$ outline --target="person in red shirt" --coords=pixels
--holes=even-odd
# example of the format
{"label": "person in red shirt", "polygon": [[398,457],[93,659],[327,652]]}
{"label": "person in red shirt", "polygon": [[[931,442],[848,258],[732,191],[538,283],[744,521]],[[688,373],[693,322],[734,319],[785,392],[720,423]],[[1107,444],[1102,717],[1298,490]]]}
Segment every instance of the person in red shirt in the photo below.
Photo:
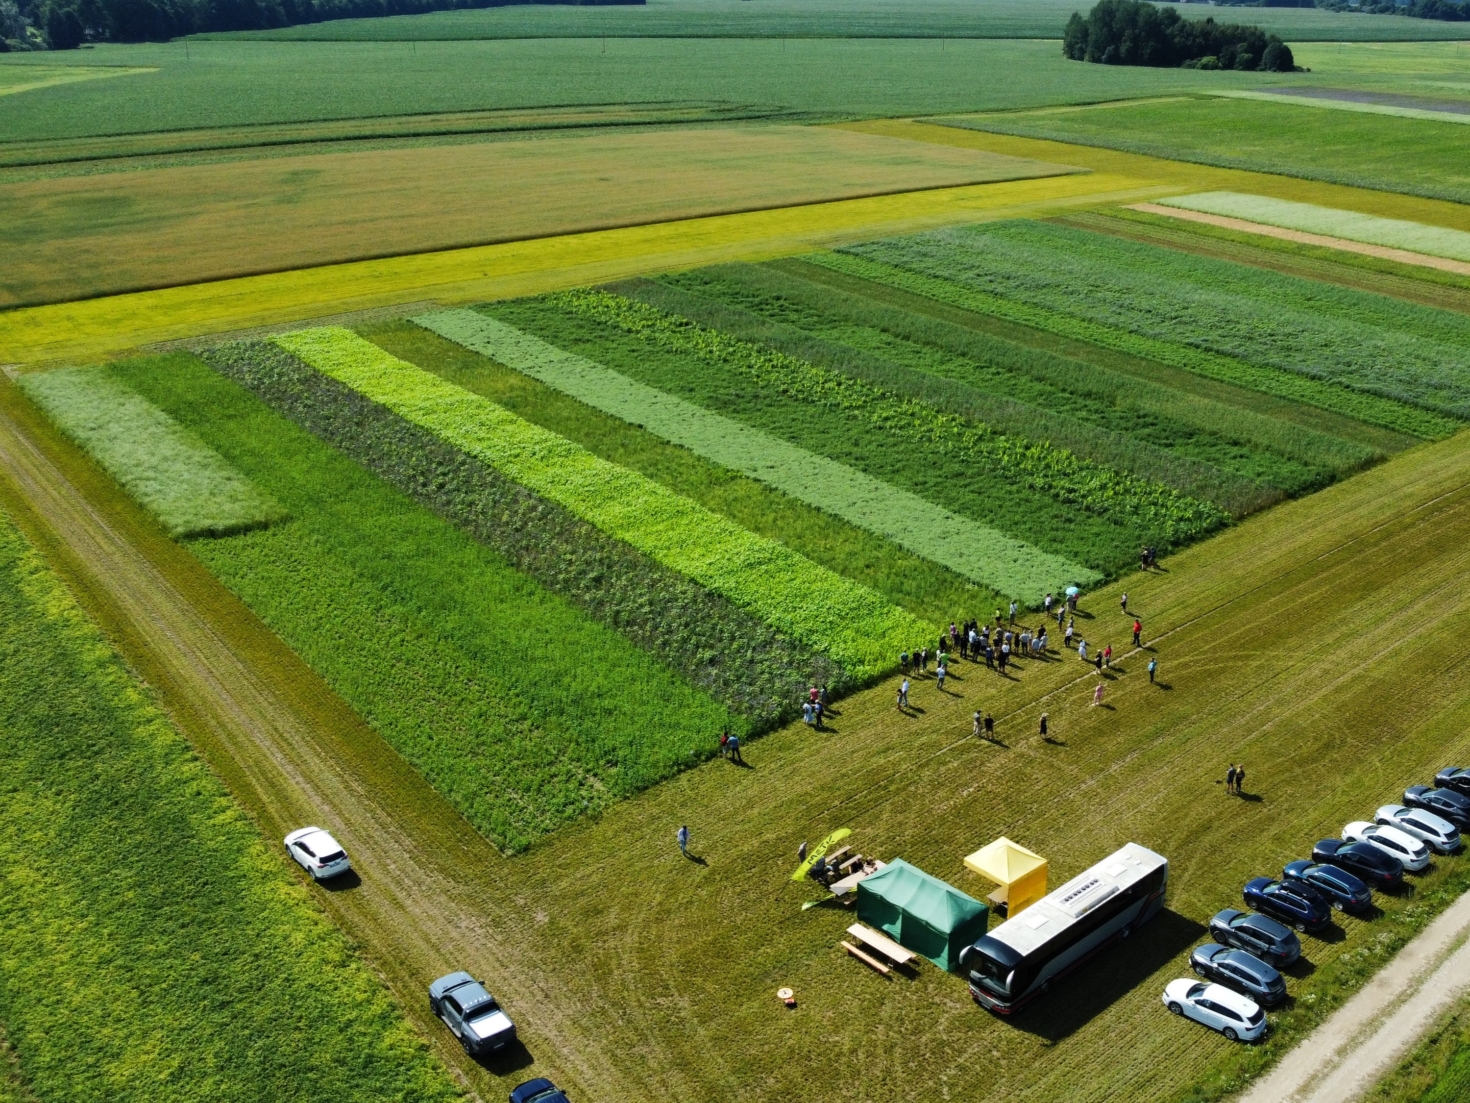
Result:
{"label": "person in red shirt", "polygon": [[1136,647],[1140,646],[1142,625],[1140,620],[1135,619],[1132,629],[1133,645]]}

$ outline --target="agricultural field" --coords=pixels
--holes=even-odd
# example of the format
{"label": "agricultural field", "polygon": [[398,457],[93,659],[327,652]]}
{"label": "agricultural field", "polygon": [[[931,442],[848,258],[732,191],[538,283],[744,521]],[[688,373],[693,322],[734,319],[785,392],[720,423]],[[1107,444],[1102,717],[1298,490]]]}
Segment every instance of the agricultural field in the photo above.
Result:
{"label": "agricultural field", "polygon": [[1366,1103],[1447,1103],[1464,1098],[1470,1088],[1470,1002],[1463,1002],[1432,1030],[1422,1043],[1404,1061],[1365,1096]]}
{"label": "agricultural field", "polygon": [[[1068,17],[1081,6],[1074,0],[928,0],[920,5],[904,0],[651,0],[643,5],[583,8],[507,7],[374,19],[348,19],[263,31],[202,35],[197,38],[314,41],[386,41],[566,37],[710,37],[1025,39],[1057,38]],[[1376,41],[1459,39],[1470,37],[1470,32],[1455,23],[1325,11],[1313,8],[1267,8],[1259,11],[1231,9],[1211,13],[1218,21],[1251,22],[1292,41]]]}
{"label": "agricultural field", "polygon": [[[1046,109],[944,119],[949,124],[1056,141],[1089,144],[1170,159],[1278,174],[1465,203],[1470,197],[1470,127],[1457,123],[1325,109],[1306,99],[1291,103],[1218,96],[1185,96],[1081,109]],[[1303,132],[1313,133],[1310,145],[1298,141]]]}
{"label": "agricultural field", "polygon": [[7,516],[0,516],[0,601],[5,677],[0,685],[0,784],[7,796],[0,814],[0,875],[7,887],[0,917],[6,953],[0,963],[0,1098],[19,1101],[275,1099],[287,1084],[293,1100],[443,1100],[463,1098],[376,978],[287,869],[277,844],[268,845],[133,677]]}
{"label": "agricultural field", "polygon": [[[0,280],[0,305],[27,305],[288,269],[748,210],[794,206],[838,199],[1070,173],[1069,167],[823,127],[767,126],[641,129],[605,128],[536,140],[492,141],[347,150],[293,143],[294,156],[219,157],[207,163],[101,172],[91,160],[72,165],[71,175],[0,183],[0,204],[14,219],[0,236],[7,262]],[[253,233],[264,218],[273,229],[270,235]]]}

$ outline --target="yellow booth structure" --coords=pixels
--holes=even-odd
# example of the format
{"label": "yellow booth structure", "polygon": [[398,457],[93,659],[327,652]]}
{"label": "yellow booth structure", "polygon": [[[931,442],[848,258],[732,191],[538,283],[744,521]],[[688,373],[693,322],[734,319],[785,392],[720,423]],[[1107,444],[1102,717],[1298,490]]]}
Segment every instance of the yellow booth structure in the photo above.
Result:
{"label": "yellow booth structure", "polygon": [[992,904],[1006,906],[1006,916],[1013,917],[1046,895],[1048,863],[1044,858],[1004,837],[1002,837],[964,858],[966,867],[1001,886],[988,897]]}

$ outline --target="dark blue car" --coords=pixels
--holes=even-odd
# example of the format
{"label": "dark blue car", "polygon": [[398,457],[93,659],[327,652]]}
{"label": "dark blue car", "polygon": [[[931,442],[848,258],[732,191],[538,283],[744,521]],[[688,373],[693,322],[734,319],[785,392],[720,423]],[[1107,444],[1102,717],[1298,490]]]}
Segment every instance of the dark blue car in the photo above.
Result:
{"label": "dark blue car", "polygon": [[1278,970],[1246,951],[1208,942],[1194,950],[1191,956],[1191,966],[1197,974],[1203,978],[1221,983],[1246,995],[1262,1006],[1274,1006],[1286,996],[1285,980]]}
{"label": "dark blue car", "polygon": [[537,1078],[521,1084],[508,1094],[510,1103],[569,1103],[567,1096],[550,1081],[543,1078]]}
{"label": "dark blue car", "polygon": [[1405,790],[1404,804],[1411,808],[1419,808],[1441,817],[1462,831],[1470,830],[1470,798],[1450,789],[1415,786]]}
{"label": "dark blue car", "polygon": [[1330,922],[1330,909],[1324,900],[1310,887],[1288,884],[1265,877],[1258,877],[1244,885],[1243,898],[1248,906],[1263,914],[1276,918],[1300,931],[1318,931]]}
{"label": "dark blue car", "polygon": [[1446,767],[1437,773],[1434,783],[1435,787],[1453,790],[1470,797],[1470,768],[1460,767]]}
{"label": "dark blue car", "polygon": [[1339,911],[1355,912],[1365,909],[1371,904],[1371,891],[1368,885],[1355,875],[1337,866],[1317,863],[1305,859],[1288,864],[1283,870],[1283,881],[1289,886],[1304,885],[1310,888]]}
{"label": "dark blue car", "polygon": [[1312,858],[1314,862],[1336,866],[1352,873],[1379,890],[1396,888],[1403,883],[1403,866],[1397,859],[1368,844],[1346,842],[1339,838],[1322,839],[1313,847]]}

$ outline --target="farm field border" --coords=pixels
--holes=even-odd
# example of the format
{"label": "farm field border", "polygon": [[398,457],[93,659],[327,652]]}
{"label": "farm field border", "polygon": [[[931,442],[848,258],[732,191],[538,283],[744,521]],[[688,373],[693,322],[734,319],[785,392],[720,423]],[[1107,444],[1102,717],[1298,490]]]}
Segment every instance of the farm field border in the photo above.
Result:
{"label": "farm field border", "polygon": [[[375,895],[371,880],[357,900],[334,897],[328,907],[360,906],[364,911],[348,916],[349,928],[361,938],[364,925],[376,940],[369,940],[375,957],[396,953],[424,967],[426,939],[435,941],[427,957],[478,944],[477,954],[498,957],[486,967],[493,983],[522,1001],[534,1000],[542,1029],[558,1003],[572,1002],[571,993],[554,988],[528,993],[526,984],[550,985],[558,963],[534,952],[534,944],[559,945],[587,920],[607,935],[594,894],[627,877],[652,890],[635,913],[618,915],[618,934],[604,947],[595,940],[580,948],[594,959],[561,980],[595,989],[580,999],[618,1003],[639,1009],[663,1002],[675,975],[683,975],[691,952],[708,961],[712,940],[740,963],[739,983],[763,987],[771,969],[798,974],[805,1005],[820,1013],[834,996],[834,982],[855,1003],[842,1017],[876,1012],[877,989],[854,983],[839,959],[825,955],[812,944],[823,940],[821,911],[815,915],[795,961],[770,961],[718,924],[687,946],[682,942],[647,945],[646,936],[666,922],[685,923],[684,914],[724,898],[730,882],[720,875],[687,877],[675,872],[665,825],[682,811],[697,805],[696,839],[718,866],[742,870],[744,879],[786,878],[786,840],[839,818],[857,823],[871,841],[875,836],[907,839],[906,852],[933,868],[936,855],[954,850],[948,817],[961,811],[976,783],[965,779],[996,772],[1002,785],[1013,785],[1030,764],[1055,776],[1058,770],[1083,787],[1068,802],[1071,814],[1087,820],[1102,812],[1090,794],[1098,784],[1111,788],[1162,747],[1138,747],[1121,756],[1104,728],[1102,712],[1071,711],[1067,701],[1081,691],[1077,681],[1094,677],[1064,664],[1045,664],[1019,684],[996,692],[990,702],[1016,755],[997,760],[995,750],[966,740],[968,703],[927,696],[931,723],[896,742],[893,738],[894,714],[885,692],[854,699],[843,711],[844,751],[860,768],[835,784],[811,736],[800,729],[777,734],[761,745],[768,760],[732,778],[720,765],[688,774],[611,812],[603,823],[579,828],[518,863],[502,862],[483,852],[451,815],[447,824],[434,812],[432,796],[413,801],[424,789],[420,782],[401,790],[381,788],[382,782],[402,783],[394,772],[407,773],[388,756],[380,763],[381,745],[371,734],[359,744],[341,737],[361,731],[339,712],[336,723],[316,726],[289,723],[292,708],[330,715],[340,707],[307,675],[299,687],[288,679],[279,688],[287,697],[263,718],[258,711],[261,678],[280,678],[280,663],[287,672],[300,669],[272,640],[256,638],[253,618],[243,613],[239,624],[230,624],[231,602],[205,579],[186,597],[169,585],[171,571],[158,575],[149,555],[138,559],[157,576],[140,594],[126,585],[139,579],[135,568],[125,580],[89,574],[93,589],[107,586],[109,599],[133,604],[120,612],[124,629],[143,644],[143,661],[178,689],[182,672],[186,699],[207,701],[210,720],[237,723],[236,707],[249,706],[236,731],[204,733],[214,743],[225,737],[235,740],[224,754],[222,772],[254,789],[255,801],[297,801],[295,808],[330,806],[350,824],[349,845],[373,854],[374,867],[402,842],[410,852],[392,854],[408,867],[381,871],[385,886],[407,895],[388,899]],[[1285,593],[1317,610],[1316,633],[1337,633],[1342,629],[1320,588],[1326,585],[1340,607],[1352,597],[1335,590],[1344,562],[1371,552],[1401,554],[1401,524],[1417,517],[1421,532],[1430,517],[1462,523],[1467,482],[1467,441],[1457,438],[1396,459],[1358,479],[1240,527],[1167,563],[1170,573],[1150,580],[1128,580],[1140,606],[1160,609],[1151,623],[1150,640],[1157,646],[1192,645],[1165,655],[1165,671],[1174,670],[1180,708],[1188,708],[1194,693],[1179,679],[1207,677],[1219,659],[1220,629],[1270,607]],[[770,1034],[772,1026],[762,1009],[733,1005],[717,1016],[719,1023],[684,1019],[687,1009],[673,1012],[682,1029],[641,1032],[655,1024],[631,1028],[646,1062],[634,1070],[608,1068],[610,1038],[586,1036],[571,1055],[558,1046],[553,1061],[575,1059],[580,1063],[570,1074],[572,1087],[597,1088],[608,1098],[630,1097],[646,1088],[647,1076],[671,1076],[671,1050],[683,1044],[706,1054],[704,1061],[681,1063],[700,1079],[697,1084],[660,1081],[660,1086],[680,1096],[723,1097],[747,1081],[740,1053],[722,1052],[716,1041],[733,1027],[751,1034],[741,1051]],[[183,616],[202,617],[233,646],[244,633],[246,647],[218,645],[207,658],[226,665],[215,684],[200,683],[191,673],[193,662],[169,669],[181,657],[173,644],[152,639],[151,618],[160,617],[175,625]],[[41,515],[31,513],[33,525],[62,525],[68,539],[90,539],[98,522],[127,512],[126,504],[110,502],[106,485],[97,485],[99,497],[78,510],[64,505],[70,491],[51,478],[28,488],[48,503]],[[891,997],[893,1014],[908,1023],[914,1014],[977,1015],[953,990],[955,984],[925,972],[912,989],[884,989]],[[1112,765],[1093,778],[1083,761],[1069,767],[1036,741],[1016,735],[1039,706],[1077,725],[1064,736],[1074,749],[1067,756],[1086,755],[1094,740]],[[574,912],[545,926],[513,902],[516,895],[542,892]],[[1425,576],[1412,570],[1395,585],[1423,595],[1433,609],[1445,605],[1441,571]],[[790,923],[796,900],[784,897],[774,905],[762,903],[743,921],[742,926]],[[1172,1045],[1198,1052],[1234,1054],[1228,1047],[1212,1049],[1207,1037],[1187,1031],[1166,1034]],[[1112,682],[1113,699],[1126,707],[1148,688],[1136,679]],[[166,541],[154,534],[152,553],[187,577],[191,572]],[[433,915],[413,917],[410,930],[394,924],[408,907],[424,905],[423,889],[435,894]],[[635,950],[637,958],[627,976],[598,967],[607,953],[618,957]],[[1173,907],[1193,913],[1202,909],[1188,883],[1185,868]],[[476,919],[466,931],[457,930],[451,920],[464,921],[461,892],[472,894]],[[396,958],[387,966],[414,992],[413,964]],[[904,798],[918,784],[937,797],[920,808]],[[761,827],[751,833],[748,804],[757,800],[772,818],[756,817]],[[1429,525],[1440,541],[1452,546],[1460,537],[1437,522]],[[1396,773],[1393,762],[1370,768],[1365,781]],[[1139,996],[1153,1022],[1160,1013],[1152,991]],[[16,451],[8,446],[1,454],[12,473],[16,470]],[[600,889],[590,889],[586,870],[598,868]],[[784,793],[778,807],[767,805],[774,784]],[[386,838],[376,838],[377,817],[387,818]],[[880,1061],[895,1039],[877,1038]],[[264,650],[265,672],[251,669],[251,661]],[[991,1037],[985,1020],[961,1019]],[[967,791],[953,793],[957,767]],[[191,649],[202,643],[192,631],[184,636]],[[997,794],[987,789],[979,799],[993,804]],[[90,573],[90,557],[77,563],[77,570]],[[1113,591],[1099,595],[1097,608],[1104,608]],[[150,656],[147,647],[163,642],[165,650]],[[447,904],[436,895],[447,889],[453,898]],[[520,938],[526,946],[506,947],[505,942]],[[1395,662],[1391,653],[1383,653],[1380,665]],[[405,955],[398,941],[406,938],[411,952]],[[945,862],[937,866],[940,873],[953,876]],[[140,524],[139,534],[148,540],[147,524]],[[137,551],[124,547],[125,558],[138,556]],[[1254,659],[1242,655],[1243,672]],[[321,753],[326,761],[301,761]],[[561,1044],[574,1044],[572,1036],[562,1035]],[[944,822],[925,827],[937,814]],[[429,844],[448,847],[439,855]],[[677,1008],[689,1007],[688,993]],[[1078,1030],[1103,1028],[1082,1023]],[[656,964],[658,954],[673,960]],[[1231,697],[1216,702],[1230,708]],[[981,827],[992,827],[993,813]],[[1252,821],[1269,830],[1269,821]],[[1447,608],[1435,616],[1453,616]],[[309,786],[304,796],[295,786]]]}

